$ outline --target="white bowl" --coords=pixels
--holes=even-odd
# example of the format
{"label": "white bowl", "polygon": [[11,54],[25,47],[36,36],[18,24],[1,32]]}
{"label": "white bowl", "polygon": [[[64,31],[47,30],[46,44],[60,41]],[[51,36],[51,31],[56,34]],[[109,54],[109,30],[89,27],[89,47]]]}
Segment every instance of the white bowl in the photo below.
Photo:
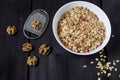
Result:
{"label": "white bowl", "polygon": [[[89,55],[97,53],[99,51],[105,47],[108,42],[110,38],[111,32],[111,25],[109,20],[107,16],[104,11],[94,4],[88,2],[82,1],[72,1],[74,2],[70,2],[62,6],[56,13],[53,19],[52,25],[53,31],[53,33],[58,43],[65,49],[70,52],[74,54],[81,55]],[[106,34],[106,37],[102,44],[100,45],[102,46],[100,46],[94,50],[86,53],[78,53],[71,50],[65,47],[59,38],[57,30],[58,24],[59,21],[64,13],[68,11],[74,7],[76,6],[82,6],[87,8],[91,11],[95,13],[97,16],[103,23],[106,29],[105,36]]]}

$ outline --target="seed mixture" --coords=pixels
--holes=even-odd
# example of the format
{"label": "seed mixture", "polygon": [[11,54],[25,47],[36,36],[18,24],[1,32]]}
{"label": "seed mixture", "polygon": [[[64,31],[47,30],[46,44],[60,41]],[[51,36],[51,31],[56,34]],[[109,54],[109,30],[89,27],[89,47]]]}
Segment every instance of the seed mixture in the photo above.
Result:
{"label": "seed mixture", "polygon": [[39,53],[44,56],[46,56],[50,53],[51,49],[49,45],[43,44],[39,47]]}
{"label": "seed mixture", "polygon": [[31,23],[33,29],[38,30],[40,30],[41,27],[41,23],[37,20],[33,20]]}
{"label": "seed mixture", "polygon": [[33,67],[36,66],[38,63],[38,58],[35,56],[29,56],[27,60],[28,67],[29,66]]}
{"label": "seed mixture", "polygon": [[23,44],[22,45],[22,51],[24,52],[28,52],[32,50],[33,48],[32,44],[30,43],[25,43]]}
{"label": "seed mixture", "polygon": [[65,46],[69,49],[76,52],[84,53],[89,52],[95,49],[100,46],[103,42],[105,38],[105,27],[103,23],[104,22],[101,22],[95,14],[88,9],[84,7],[79,6],[72,8],[72,9],[64,14],[58,24],[58,33],[59,37]]}
{"label": "seed mixture", "polygon": [[8,35],[12,36],[16,34],[17,32],[17,28],[14,26],[8,26],[6,31]]}
{"label": "seed mixture", "polygon": [[[98,69],[98,72],[96,74],[98,76],[98,79],[97,80],[101,80],[101,78],[100,77],[101,75],[105,75],[106,77],[109,77],[112,76],[112,74],[111,71],[115,71],[116,72],[118,70],[116,66],[120,62],[120,60],[106,61],[107,56],[104,55],[103,53],[104,53],[104,50],[101,50],[99,53],[100,54],[98,58],[95,58],[95,60],[94,61],[90,61],[90,63],[92,65],[92,64],[96,64],[96,69]],[[83,65],[83,68],[85,68],[85,65]],[[97,64],[96,63],[97,63]],[[86,66],[87,66],[87,65]]]}

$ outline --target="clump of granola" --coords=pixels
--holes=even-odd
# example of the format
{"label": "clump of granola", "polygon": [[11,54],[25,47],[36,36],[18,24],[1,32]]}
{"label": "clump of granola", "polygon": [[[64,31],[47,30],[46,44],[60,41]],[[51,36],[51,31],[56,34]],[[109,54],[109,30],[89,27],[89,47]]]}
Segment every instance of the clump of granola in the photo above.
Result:
{"label": "clump of granola", "polygon": [[17,32],[17,28],[14,26],[8,26],[6,31],[8,35],[12,36],[16,34]]}
{"label": "clump of granola", "polygon": [[23,44],[22,45],[22,51],[24,52],[28,52],[32,50],[33,48],[32,44],[30,43],[25,43]]}
{"label": "clump of granola", "polygon": [[33,20],[31,23],[33,29],[38,30],[40,30],[41,27],[41,23],[37,20]]}
{"label": "clump of granola", "polygon": [[28,67],[29,66],[33,67],[36,66],[38,63],[38,58],[35,56],[29,56],[27,60]]}
{"label": "clump of granola", "polygon": [[45,56],[49,54],[51,50],[50,46],[46,45],[47,44],[42,44],[39,48],[39,53],[44,56]]}

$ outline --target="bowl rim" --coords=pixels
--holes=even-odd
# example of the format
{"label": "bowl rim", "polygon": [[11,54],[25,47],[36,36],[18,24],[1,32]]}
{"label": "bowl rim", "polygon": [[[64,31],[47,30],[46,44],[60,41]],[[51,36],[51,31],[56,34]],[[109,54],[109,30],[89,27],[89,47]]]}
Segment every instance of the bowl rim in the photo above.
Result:
{"label": "bowl rim", "polygon": [[[53,18],[52,27],[53,33],[55,37],[55,38],[59,44],[60,45],[66,50],[71,53],[78,55],[90,55],[95,54],[104,48],[108,43],[110,39],[111,33],[111,24],[109,19],[105,12],[99,7],[96,5],[90,2],[84,1],[73,1],[69,2],[63,5],[63,6],[58,9]],[[71,4],[78,3],[78,2],[91,5],[99,9],[103,14],[102,15],[106,16],[107,21],[108,19],[109,27],[109,35],[106,36],[108,36],[106,41],[103,46],[100,46],[94,50],[91,50],[94,52],[89,51],[91,52],[85,53],[81,53],[75,52],[71,50],[64,46],[64,45],[60,39],[58,35],[59,34],[55,32],[54,27],[55,26],[54,23],[57,15],[60,11],[61,10],[65,7]],[[68,9],[68,11],[69,11],[69,10]],[[94,12],[94,14],[95,14],[95,13]],[[106,29],[107,31],[107,28]],[[106,38],[105,37],[105,39],[106,39]],[[103,40],[103,42],[104,42],[104,41]],[[102,44],[103,44],[103,43],[102,42]],[[97,50],[97,51],[96,52],[96,50]]]}

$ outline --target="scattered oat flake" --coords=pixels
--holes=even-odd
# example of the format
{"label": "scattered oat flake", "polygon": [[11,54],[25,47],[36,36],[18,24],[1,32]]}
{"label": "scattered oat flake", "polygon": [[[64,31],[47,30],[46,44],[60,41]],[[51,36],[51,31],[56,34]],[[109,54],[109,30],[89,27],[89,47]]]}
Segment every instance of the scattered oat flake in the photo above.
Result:
{"label": "scattered oat flake", "polygon": [[101,80],[101,78],[98,78],[98,80]]}
{"label": "scattered oat flake", "polygon": [[112,35],[110,36],[114,37],[116,36]]}
{"label": "scattered oat flake", "polygon": [[91,61],[90,64],[93,64],[95,62]]}
{"label": "scattered oat flake", "polygon": [[99,54],[102,54],[104,52],[100,51]]}
{"label": "scattered oat flake", "polygon": [[100,55],[101,59],[103,56],[104,55]]}
{"label": "scattered oat flake", "polygon": [[96,58],[94,59],[97,61],[100,59]]}
{"label": "scattered oat flake", "polygon": [[108,72],[107,77],[110,77],[111,75],[111,73],[109,73]]}
{"label": "scattered oat flake", "polygon": [[114,59],[113,62],[114,67],[116,64]]}
{"label": "scattered oat flake", "polygon": [[104,58],[107,58],[107,56],[104,56]]}
{"label": "scattered oat flake", "polygon": [[100,72],[98,72],[97,75],[100,76]]}
{"label": "scattered oat flake", "polygon": [[113,69],[116,71],[117,71],[117,68]]}
{"label": "scattered oat flake", "polygon": [[86,68],[87,66],[88,65],[83,65],[83,68]]}
{"label": "scattered oat flake", "polygon": [[120,62],[119,60],[118,60],[115,61],[118,63]]}

